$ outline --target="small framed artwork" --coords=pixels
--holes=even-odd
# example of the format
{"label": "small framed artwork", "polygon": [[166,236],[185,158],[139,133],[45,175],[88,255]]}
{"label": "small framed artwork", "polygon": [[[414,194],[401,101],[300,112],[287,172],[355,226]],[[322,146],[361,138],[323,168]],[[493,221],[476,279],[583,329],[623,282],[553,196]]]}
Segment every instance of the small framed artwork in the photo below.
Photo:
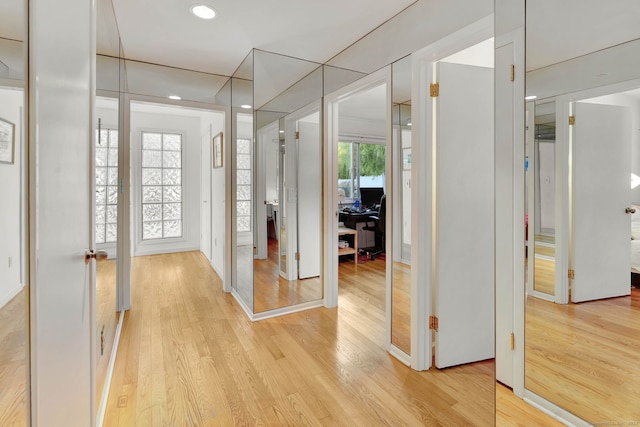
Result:
{"label": "small framed artwork", "polygon": [[221,132],[213,137],[213,145],[212,150],[213,156],[213,160],[212,162],[213,168],[221,168],[223,165],[223,133]]}
{"label": "small framed artwork", "polygon": [[0,163],[13,164],[14,162],[15,131],[15,124],[0,118]]}

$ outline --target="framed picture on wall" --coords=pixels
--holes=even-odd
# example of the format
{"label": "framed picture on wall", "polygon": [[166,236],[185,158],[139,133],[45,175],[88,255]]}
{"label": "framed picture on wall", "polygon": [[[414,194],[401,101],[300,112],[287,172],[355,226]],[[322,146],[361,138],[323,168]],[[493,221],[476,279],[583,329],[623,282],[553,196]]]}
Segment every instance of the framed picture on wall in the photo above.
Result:
{"label": "framed picture on wall", "polygon": [[213,160],[212,162],[213,168],[221,168],[223,165],[223,133],[221,132],[213,137],[213,145],[212,150],[213,156]]}
{"label": "framed picture on wall", "polygon": [[15,131],[15,124],[0,118],[0,163],[13,164],[14,162]]}

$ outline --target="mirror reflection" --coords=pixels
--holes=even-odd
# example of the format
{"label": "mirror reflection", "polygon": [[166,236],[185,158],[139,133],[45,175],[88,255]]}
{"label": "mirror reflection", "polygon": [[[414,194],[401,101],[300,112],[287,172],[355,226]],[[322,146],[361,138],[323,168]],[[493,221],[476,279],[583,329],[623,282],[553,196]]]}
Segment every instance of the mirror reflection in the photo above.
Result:
{"label": "mirror reflection", "polygon": [[526,162],[527,174],[527,213],[526,217],[527,231],[527,242],[532,242],[532,255],[529,259],[528,264],[530,270],[528,274],[534,279],[529,282],[533,286],[528,290],[530,294],[535,292],[544,299],[547,294],[551,299],[555,294],[555,214],[556,199],[555,158],[556,152],[555,141],[556,137],[555,128],[555,101],[539,101],[530,103],[529,112],[533,121],[527,130],[527,158]]}
{"label": "mirror reflection", "polygon": [[[640,420],[639,389],[640,368],[637,362],[640,352],[640,291],[638,287],[638,252],[635,245],[640,197],[636,178],[640,172],[639,124],[640,120],[640,42],[635,20],[640,13],[640,6],[634,2],[620,2],[613,8],[595,1],[583,2],[572,1],[553,6],[554,14],[550,15],[543,2],[526,2],[527,95],[539,97],[535,103],[535,126],[528,139],[530,168],[528,178],[534,180],[534,197],[529,196],[529,242],[533,242],[535,273],[529,275],[525,317],[525,388],[589,423],[634,423]],[[541,273],[545,255],[555,260],[554,286],[547,288]],[[555,214],[552,222],[548,209],[552,181],[556,179]],[[547,171],[555,154],[555,176]],[[562,34],[549,30],[561,27]],[[556,138],[551,141],[552,125]]]}
{"label": "mirror reflection", "polygon": [[411,70],[411,57],[408,56],[392,64],[392,101],[393,129],[392,133],[394,157],[394,188],[395,200],[393,229],[393,252],[392,293],[391,308],[392,312],[391,329],[391,343],[407,354],[411,352],[410,332],[411,322],[410,310],[411,280],[411,143],[411,86],[412,81]]}
{"label": "mirror reflection", "polygon": [[322,172],[321,121],[322,67],[316,63],[257,50],[254,55],[254,93],[256,132],[255,184],[256,216],[254,232],[254,254],[253,312],[257,313],[321,300],[323,293],[321,277],[322,262]]}
{"label": "mirror reflection", "polygon": [[0,425],[27,426],[28,407],[27,382],[29,368],[27,323],[29,308],[29,290],[27,280],[28,261],[27,257],[26,174],[26,79],[26,1],[1,0],[0,5],[0,183],[0,198],[2,205],[0,219],[0,291]]}

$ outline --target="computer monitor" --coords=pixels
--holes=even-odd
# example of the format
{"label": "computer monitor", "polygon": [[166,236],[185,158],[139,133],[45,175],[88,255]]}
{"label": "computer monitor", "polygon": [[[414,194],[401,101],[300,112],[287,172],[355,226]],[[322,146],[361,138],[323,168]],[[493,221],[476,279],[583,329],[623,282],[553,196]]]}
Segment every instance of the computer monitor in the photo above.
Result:
{"label": "computer monitor", "polygon": [[360,188],[361,204],[362,207],[369,208],[379,204],[381,199],[384,194],[384,189],[381,187],[374,187],[370,188]]}

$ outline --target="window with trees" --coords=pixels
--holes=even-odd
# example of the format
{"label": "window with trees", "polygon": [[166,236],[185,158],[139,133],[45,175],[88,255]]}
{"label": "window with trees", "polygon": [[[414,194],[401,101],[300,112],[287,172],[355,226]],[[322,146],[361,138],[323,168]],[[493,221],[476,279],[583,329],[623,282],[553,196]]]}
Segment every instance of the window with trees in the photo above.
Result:
{"label": "window with trees", "polygon": [[353,142],[339,142],[338,147],[338,184],[339,188],[344,189],[346,200],[354,200],[360,198],[360,187],[385,187],[385,145],[375,143]]}
{"label": "window with trees", "polygon": [[118,129],[100,127],[96,132],[95,165],[96,202],[95,221],[95,238],[97,244],[112,243],[117,242],[117,215],[118,193]]}

